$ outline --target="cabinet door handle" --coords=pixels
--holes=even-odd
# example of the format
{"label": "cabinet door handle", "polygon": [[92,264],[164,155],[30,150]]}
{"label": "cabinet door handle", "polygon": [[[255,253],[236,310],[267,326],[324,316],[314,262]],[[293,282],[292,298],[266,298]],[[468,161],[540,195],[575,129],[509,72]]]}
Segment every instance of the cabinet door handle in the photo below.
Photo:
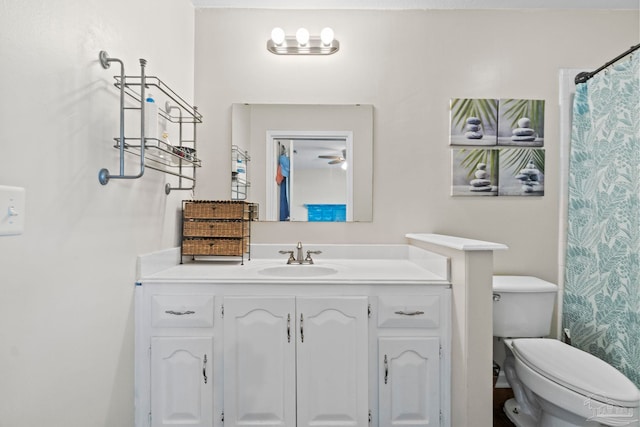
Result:
{"label": "cabinet door handle", "polygon": [[188,310],[186,311],[178,311],[169,310],[165,311],[165,313],[173,315],[177,315],[179,316],[186,315],[195,314],[195,311]]}
{"label": "cabinet door handle", "polygon": [[207,357],[207,356],[205,353],[203,360],[203,368],[202,372],[203,376],[204,384],[207,384],[207,380],[208,380],[206,373]]}
{"label": "cabinet door handle", "polygon": [[395,311],[395,314],[408,316],[423,315],[424,313],[424,311],[417,310],[415,311],[410,311],[398,310],[400,311]]}
{"label": "cabinet door handle", "polygon": [[291,334],[290,325],[291,319],[290,312],[287,317],[287,339],[289,344],[291,341]]}
{"label": "cabinet door handle", "polygon": [[304,337],[303,320],[303,315],[301,312],[300,319],[300,330],[301,342],[304,342]]}
{"label": "cabinet door handle", "polygon": [[384,383],[387,384],[388,382],[388,372],[389,374],[388,365],[388,361],[386,353],[384,356]]}

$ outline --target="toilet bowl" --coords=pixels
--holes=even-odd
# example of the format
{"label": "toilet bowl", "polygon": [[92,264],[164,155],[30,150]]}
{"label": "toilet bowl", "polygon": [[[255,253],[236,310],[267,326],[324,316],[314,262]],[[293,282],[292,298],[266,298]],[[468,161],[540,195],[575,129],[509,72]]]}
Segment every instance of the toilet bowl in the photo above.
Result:
{"label": "toilet bowl", "polygon": [[640,393],[633,383],[617,370],[599,358],[554,339],[542,338],[521,338],[511,341],[510,346],[515,362],[516,381],[526,388],[525,396],[536,409],[534,413],[520,415],[520,424],[513,422],[518,426],[545,426],[562,427],[589,426],[640,426],[638,422],[638,412],[640,408]]}
{"label": "toilet bowl", "polygon": [[504,412],[517,427],[581,427],[616,426],[639,427],[640,392],[631,381],[610,365],[594,356],[556,340],[542,337],[549,335],[550,325],[557,286],[534,277],[524,276],[495,276],[493,289],[494,295],[494,335],[504,340],[506,355],[503,368],[515,397],[505,403]]}

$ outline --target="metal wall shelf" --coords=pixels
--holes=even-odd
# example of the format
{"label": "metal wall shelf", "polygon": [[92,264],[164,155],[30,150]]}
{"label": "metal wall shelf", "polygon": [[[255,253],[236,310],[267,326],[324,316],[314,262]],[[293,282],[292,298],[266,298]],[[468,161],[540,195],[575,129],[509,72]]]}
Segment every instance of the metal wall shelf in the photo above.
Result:
{"label": "metal wall shelf", "polygon": [[[120,169],[118,174],[110,174],[106,167],[99,171],[99,182],[105,186],[111,179],[136,179],[142,177],[146,168],[155,170],[178,177],[178,187],[173,187],[167,182],[164,193],[169,194],[173,190],[194,190],[196,182],[196,169],[201,166],[201,161],[197,158],[196,143],[196,126],[202,122],[202,115],[197,111],[197,107],[192,106],[161,80],[154,76],[145,75],[146,59],[140,59],[140,67],[141,71],[139,76],[129,76],[125,74],[123,62],[116,58],[110,58],[105,51],[101,51],[99,57],[102,67],[108,69],[113,61],[120,64],[120,75],[114,76],[115,81],[114,86],[118,88],[120,93],[120,135],[116,137],[114,147],[119,150]],[[145,120],[146,91],[155,88],[166,101],[163,109],[158,107],[158,118],[174,124],[177,129],[177,140],[172,136],[177,143],[171,144],[169,140],[146,137]],[[138,111],[139,131],[135,136],[125,136],[125,132],[133,133],[125,128],[125,113],[128,109]],[[138,174],[129,174],[125,173],[126,152],[140,157]],[[127,106],[125,98],[129,99],[131,106]],[[185,186],[183,181],[189,181],[190,185]]]}
{"label": "metal wall shelf", "polygon": [[247,151],[242,150],[236,145],[232,145],[231,151],[232,155],[231,161],[232,167],[232,193],[231,200],[246,200],[248,196],[248,188],[250,187],[250,183],[248,179],[248,164],[251,159]]}

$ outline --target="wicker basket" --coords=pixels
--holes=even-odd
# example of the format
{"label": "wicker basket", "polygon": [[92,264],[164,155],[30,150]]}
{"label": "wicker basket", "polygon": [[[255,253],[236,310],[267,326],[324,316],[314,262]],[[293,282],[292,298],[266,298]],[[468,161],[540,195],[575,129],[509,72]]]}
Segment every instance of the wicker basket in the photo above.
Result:
{"label": "wicker basket", "polygon": [[246,220],[250,219],[249,204],[243,201],[184,201],[184,218],[209,219],[242,219]]}
{"label": "wicker basket", "polygon": [[244,231],[246,222],[240,221],[218,221],[214,222],[210,221],[185,220],[183,227],[183,237],[242,237],[245,235]]}
{"label": "wicker basket", "polygon": [[182,246],[182,255],[205,256],[241,256],[243,253],[248,251],[248,244],[243,244],[243,239],[190,239],[188,240],[184,240]]}
{"label": "wicker basket", "polygon": [[249,251],[250,221],[252,217],[253,204],[245,201],[230,201],[183,200],[183,227],[182,256],[242,256]]}

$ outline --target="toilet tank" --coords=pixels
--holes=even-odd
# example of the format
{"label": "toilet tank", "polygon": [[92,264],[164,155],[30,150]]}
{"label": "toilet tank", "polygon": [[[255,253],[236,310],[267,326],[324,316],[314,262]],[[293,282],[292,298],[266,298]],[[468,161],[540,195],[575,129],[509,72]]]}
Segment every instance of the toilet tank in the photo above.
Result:
{"label": "toilet tank", "polygon": [[535,277],[529,276],[493,276],[493,336],[502,337],[544,337],[550,334],[551,322],[558,286]]}

